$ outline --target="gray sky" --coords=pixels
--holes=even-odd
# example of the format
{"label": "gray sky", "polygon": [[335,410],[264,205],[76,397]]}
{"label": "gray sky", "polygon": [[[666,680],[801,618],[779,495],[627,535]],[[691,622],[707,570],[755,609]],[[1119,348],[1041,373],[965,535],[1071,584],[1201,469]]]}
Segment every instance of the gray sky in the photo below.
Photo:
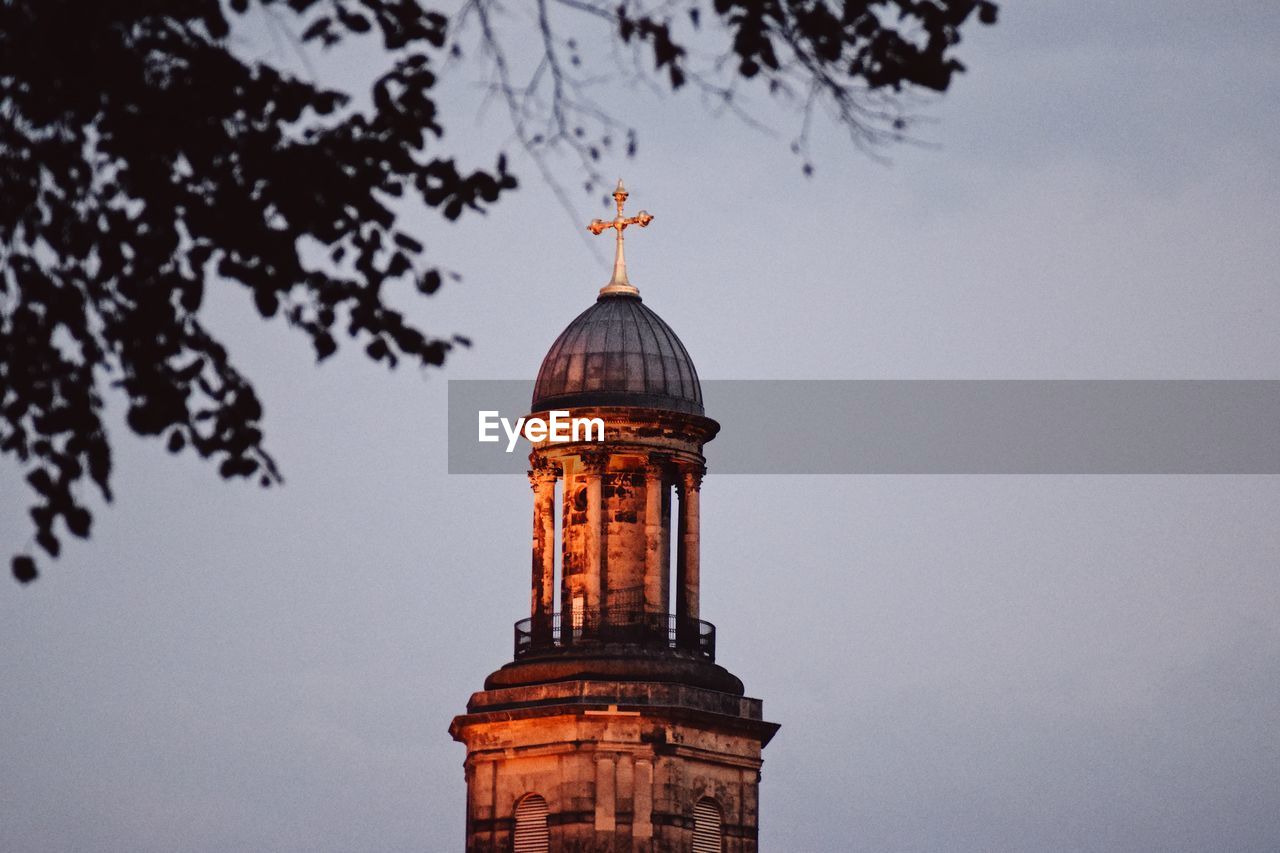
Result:
{"label": "gray sky", "polygon": [[[577,233],[602,208],[582,197],[575,227],[524,159],[515,162],[525,183],[488,216],[445,227],[422,220],[428,248],[467,276],[412,309],[428,329],[475,339],[444,371],[387,373],[352,353],[316,369],[304,338],[258,321],[245,292],[211,292],[210,319],[265,399],[267,432],[288,483],[271,492],[220,481],[211,467],[131,438],[117,421],[116,503],[30,589],[0,584],[0,848],[14,851],[457,850],[463,837],[463,750],[445,730],[487,673],[511,659],[511,625],[526,609],[531,492],[520,478],[446,475],[445,378],[530,378],[556,334],[591,301],[609,272]],[[784,728],[765,752],[761,846],[772,851],[1272,851],[1280,848],[1280,481],[1275,477],[857,477],[715,476],[703,486],[703,611],[718,627],[718,655]],[[1271,3],[1177,3],[1009,2],[997,27],[971,32],[962,54],[971,69],[927,114],[933,148],[895,148],[891,167],[857,156],[831,128],[815,137],[816,177],[806,182],[786,149],[791,120],[775,114],[780,139],[705,116],[694,96],[660,100],[639,89],[618,111],[642,129],[639,159],[608,163],[657,220],[627,245],[633,283],[681,336],[704,378],[1280,378],[1280,115],[1280,24]],[[496,106],[474,122],[475,88],[450,89],[451,136],[483,166],[510,138]],[[6,468],[0,523],[5,553],[27,541],[23,492]]]}

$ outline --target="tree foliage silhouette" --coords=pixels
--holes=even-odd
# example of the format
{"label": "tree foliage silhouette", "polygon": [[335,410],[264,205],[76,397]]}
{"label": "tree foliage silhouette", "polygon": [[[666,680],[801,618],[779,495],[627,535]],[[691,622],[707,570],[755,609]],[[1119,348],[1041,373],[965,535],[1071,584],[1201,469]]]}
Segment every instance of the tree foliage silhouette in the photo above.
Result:
{"label": "tree foliage silhouette", "polygon": [[[594,167],[605,151],[623,143],[627,154],[635,153],[636,128],[619,123],[615,112],[593,95],[612,60],[614,73],[633,83],[699,92],[715,110],[730,112],[756,125],[741,95],[752,87],[799,106],[802,119],[791,150],[805,158],[803,170],[809,175],[808,137],[812,119],[824,109],[861,149],[873,153],[882,144],[906,139],[912,116],[904,92],[946,90],[963,65],[953,54],[966,21],[995,24],[998,6],[988,0],[710,0],[540,0],[516,6],[523,18],[498,0],[469,0],[458,15],[456,31],[477,20],[483,57],[492,65],[493,88],[504,98],[522,144],[535,151],[544,146],[565,146],[577,152],[589,191],[602,182]],[[519,75],[508,57],[516,43],[535,57]],[[576,22],[597,26],[584,38]],[[611,48],[603,57],[589,48],[603,44]]]}
{"label": "tree foliage silhouette", "polygon": [[[87,538],[93,517],[83,501],[86,477],[110,501],[111,447],[103,420],[105,394],[114,387],[127,403],[127,424],[135,434],[161,437],[175,454],[188,449],[216,463],[223,478],[255,478],[265,487],[281,479],[261,431],[262,408],[251,384],[198,318],[206,287],[232,282],[247,289],[262,317],[281,315],[309,338],[319,361],[335,353],[343,331],[378,362],[439,365],[462,338],[432,337],[389,306],[382,293],[389,283],[408,282],[430,295],[452,274],[429,262],[423,242],[401,228],[402,206],[411,201],[453,221],[467,210],[483,211],[517,184],[500,154],[492,166],[471,170],[442,149],[443,124],[432,92],[445,59],[462,53],[445,16],[405,0],[109,0],[0,0],[0,450],[16,460],[35,496],[30,510],[36,545],[56,558],[63,530]],[[607,29],[610,39],[644,55],[644,72],[674,91],[691,82],[729,102],[737,82],[760,81],[772,92],[833,105],[836,119],[864,142],[900,132],[902,122],[875,97],[915,87],[944,91],[961,64],[949,53],[968,18],[994,22],[996,6],[981,0],[845,0],[722,0],[654,5],[538,0],[530,7],[543,55],[531,79],[514,86],[496,17],[505,11],[493,0],[471,0],[458,17],[478,19],[483,49],[525,147],[568,144],[590,164],[610,142],[616,121],[592,102],[581,77],[575,39],[553,25],[547,3]],[[373,83],[368,107],[355,108],[352,94],[299,78],[283,68],[237,56],[228,38],[250,5],[295,24],[302,49],[333,46],[353,37],[377,37],[385,64]],[[709,32],[733,63],[695,68],[686,40]],[[36,559],[23,552],[12,558],[12,575],[24,583],[37,577]],[[597,122],[596,135],[585,132],[579,118]],[[627,153],[635,152],[635,130],[627,129]]]}

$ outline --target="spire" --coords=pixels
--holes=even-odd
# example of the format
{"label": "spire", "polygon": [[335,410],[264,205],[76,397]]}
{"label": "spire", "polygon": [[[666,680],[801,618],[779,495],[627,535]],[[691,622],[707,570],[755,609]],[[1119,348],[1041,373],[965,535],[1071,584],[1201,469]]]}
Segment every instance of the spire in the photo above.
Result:
{"label": "spire", "polygon": [[653,219],[652,215],[641,209],[636,217],[626,218],[623,215],[624,204],[629,195],[620,177],[613,195],[617,206],[617,214],[614,220],[610,221],[595,219],[587,227],[593,234],[598,235],[608,228],[616,229],[616,250],[614,267],[611,279],[600,291],[600,296],[615,295],[632,295],[638,297],[639,291],[628,280],[625,261],[623,230],[631,224],[646,228]]}

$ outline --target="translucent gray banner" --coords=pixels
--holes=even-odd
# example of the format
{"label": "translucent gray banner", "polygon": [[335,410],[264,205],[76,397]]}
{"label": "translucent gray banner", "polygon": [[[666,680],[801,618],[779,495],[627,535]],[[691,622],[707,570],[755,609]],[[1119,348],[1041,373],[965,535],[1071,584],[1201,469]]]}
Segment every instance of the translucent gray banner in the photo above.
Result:
{"label": "translucent gray banner", "polygon": [[[709,469],[718,474],[1280,474],[1280,380],[1052,380],[890,380],[713,380],[702,383],[706,414],[721,423],[721,434],[705,448]],[[528,412],[533,382],[520,380],[449,380],[448,471],[461,474],[524,473],[530,445],[523,437],[511,443],[506,430],[489,415],[496,441],[479,442],[480,412],[495,412],[513,425]]]}

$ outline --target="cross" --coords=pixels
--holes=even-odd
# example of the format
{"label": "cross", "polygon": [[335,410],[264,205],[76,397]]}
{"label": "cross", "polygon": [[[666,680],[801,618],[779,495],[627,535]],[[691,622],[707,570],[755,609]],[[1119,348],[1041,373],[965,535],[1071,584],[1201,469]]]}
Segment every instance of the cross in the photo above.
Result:
{"label": "cross", "polygon": [[629,195],[620,178],[613,194],[617,207],[617,214],[614,220],[610,221],[595,219],[587,227],[594,235],[598,235],[608,228],[616,229],[616,250],[613,274],[609,283],[601,289],[600,294],[611,294],[616,293],[634,295],[638,295],[638,289],[631,285],[627,276],[625,263],[623,230],[632,224],[647,227],[654,217],[642,209],[637,216],[627,218],[623,216],[623,206]]}

